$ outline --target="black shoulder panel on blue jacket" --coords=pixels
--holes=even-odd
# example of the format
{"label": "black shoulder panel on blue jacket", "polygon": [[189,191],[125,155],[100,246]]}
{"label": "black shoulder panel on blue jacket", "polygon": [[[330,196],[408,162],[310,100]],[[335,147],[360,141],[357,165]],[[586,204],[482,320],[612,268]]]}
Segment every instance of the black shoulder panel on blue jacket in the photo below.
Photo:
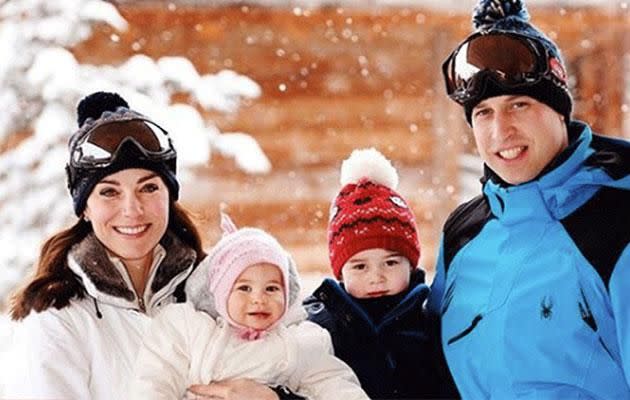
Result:
{"label": "black shoulder panel on blue jacket", "polygon": [[586,164],[590,166],[596,166],[604,169],[608,175],[615,179],[619,179],[630,174],[630,142],[608,137],[593,135],[591,146],[596,152],[587,159]]}
{"label": "black shoulder panel on blue jacket", "polygon": [[598,273],[607,287],[614,268],[619,257],[630,241],[630,190],[603,187],[590,200],[570,215],[561,221],[567,231],[584,257],[588,260]]}
{"label": "black shoulder panel on blue jacket", "polygon": [[[583,255],[594,266],[607,288],[614,268],[621,254],[630,241],[630,190],[603,187],[590,200],[562,221],[565,228]],[[608,175],[615,179],[620,179],[630,174],[630,143],[626,141],[597,135],[593,135],[592,147],[596,152],[586,161],[587,165],[604,169]]]}
{"label": "black shoulder panel on blue jacket", "polygon": [[487,200],[484,195],[480,195],[459,206],[449,217],[445,223],[444,228],[443,249],[444,247],[444,263],[445,271],[447,271],[452,260],[459,250],[474,238],[481,231],[483,227],[492,217],[490,207]]}

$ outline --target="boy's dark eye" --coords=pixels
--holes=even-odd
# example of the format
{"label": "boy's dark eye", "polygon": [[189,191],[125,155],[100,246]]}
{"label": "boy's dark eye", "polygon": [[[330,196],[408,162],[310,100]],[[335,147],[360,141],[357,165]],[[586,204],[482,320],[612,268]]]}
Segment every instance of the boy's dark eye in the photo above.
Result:
{"label": "boy's dark eye", "polygon": [[248,292],[249,292],[251,288],[250,287],[249,285],[238,285],[236,288],[237,291]]}
{"label": "boy's dark eye", "polygon": [[351,268],[355,270],[361,270],[365,269],[365,264],[353,264]]}
{"label": "boy's dark eye", "polygon": [[397,259],[390,259],[386,260],[386,265],[389,266],[394,266],[399,264],[401,262]]}
{"label": "boy's dark eye", "polygon": [[269,292],[276,292],[280,290],[280,288],[281,287],[273,285],[275,286],[269,286],[265,289]]}

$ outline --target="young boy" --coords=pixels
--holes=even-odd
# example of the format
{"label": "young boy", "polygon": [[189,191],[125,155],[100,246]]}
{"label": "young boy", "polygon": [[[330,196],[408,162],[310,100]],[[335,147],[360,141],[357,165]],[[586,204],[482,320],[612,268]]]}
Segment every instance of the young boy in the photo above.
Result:
{"label": "young boy", "polygon": [[194,399],[186,390],[193,384],[205,384],[235,378],[248,378],[270,386],[281,385],[310,400],[341,398],[345,400],[368,400],[351,369],[333,355],[329,335],[321,327],[304,320],[305,314],[299,303],[292,308],[299,296],[300,288],[296,267],[290,256],[273,237],[260,229],[250,228],[237,229],[227,216],[222,215],[223,237],[187,281],[186,292],[191,303],[169,305],[152,322],[138,355],[130,388],[132,399],[180,399],[185,395]]}
{"label": "young boy", "polygon": [[355,150],[341,166],[341,190],[332,204],[328,229],[329,256],[332,270],[339,283],[327,278],[304,303],[310,320],[329,330],[336,356],[347,362],[357,375],[364,390],[373,399],[401,399],[437,397],[438,377],[433,367],[435,356],[428,337],[428,324],[422,314],[422,307],[430,289],[424,283],[424,271],[418,267],[420,248],[414,215],[404,199],[395,190],[398,183],[398,175],[391,162],[375,149]]}

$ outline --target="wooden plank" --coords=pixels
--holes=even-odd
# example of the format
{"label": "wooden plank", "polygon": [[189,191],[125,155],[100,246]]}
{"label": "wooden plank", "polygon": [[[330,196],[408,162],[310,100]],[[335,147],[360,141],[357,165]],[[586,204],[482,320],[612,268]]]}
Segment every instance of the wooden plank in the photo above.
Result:
{"label": "wooden plank", "polygon": [[[459,168],[456,161],[460,152],[473,151],[473,140],[460,108],[445,97],[440,68],[442,60],[471,30],[469,13],[405,9],[345,10],[326,8],[300,13],[287,9],[248,6],[167,10],[166,5],[135,7],[131,4],[120,7],[131,28],[126,33],[113,32],[110,27],[100,27],[93,37],[72,50],[81,62],[116,64],[139,52],[157,58],[168,54],[188,57],[202,74],[228,68],[247,75],[260,84],[263,91],[260,99],[246,102],[237,113],[228,115],[209,112],[204,115],[223,131],[243,131],[255,136],[275,168],[269,175],[247,176],[236,168],[233,161],[214,154],[206,167],[196,170],[194,185],[183,184],[183,201],[205,216],[204,229],[208,231],[207,244],[218,238],[216,224],[219,205],[226,203],[238,222],[264,227],[287,242],[302,267],[327,270],[325,232],[329,202],[338,190],[339,165],[354,148],[375,146],[393,160],[401,175],[401,192],[412,204],[422,231],[423,263],[431,268],[442,223],[457,202]],[[530,7],[533,22],[558,43],[566,59],[576,96],[576,116],[592,122],[596,131],[619,133],[622,122],[621,109],[627,84],[620,60],[627,47],[630,15],[597,9],[548,8]],[[175,96],[175,101],[190,101],[184,96]]]}

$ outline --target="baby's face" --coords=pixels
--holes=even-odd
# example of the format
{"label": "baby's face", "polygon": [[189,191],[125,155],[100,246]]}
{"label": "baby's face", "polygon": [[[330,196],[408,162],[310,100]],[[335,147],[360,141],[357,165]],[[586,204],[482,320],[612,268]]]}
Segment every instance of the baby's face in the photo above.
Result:
{"label": "baby's face", "polygon": [[276,322],[284,314],[285,306],[285,291],[281,271],[277,266],[267,263],[259,263],[251,266],[244,270],[235,281],[227,301],[227,310],[230,317],[237,323],[244,326],[260,330],[266,329]]}
{"label": "baby's face", "polygon": [[344,264],[340,273],[347,292],[355,298],[374,298],[394,295],[400,293],[408,288],[410,282],[411,268],[410,261],[399,253],[379,248],[375,248],[362,251],[355,254]]}

